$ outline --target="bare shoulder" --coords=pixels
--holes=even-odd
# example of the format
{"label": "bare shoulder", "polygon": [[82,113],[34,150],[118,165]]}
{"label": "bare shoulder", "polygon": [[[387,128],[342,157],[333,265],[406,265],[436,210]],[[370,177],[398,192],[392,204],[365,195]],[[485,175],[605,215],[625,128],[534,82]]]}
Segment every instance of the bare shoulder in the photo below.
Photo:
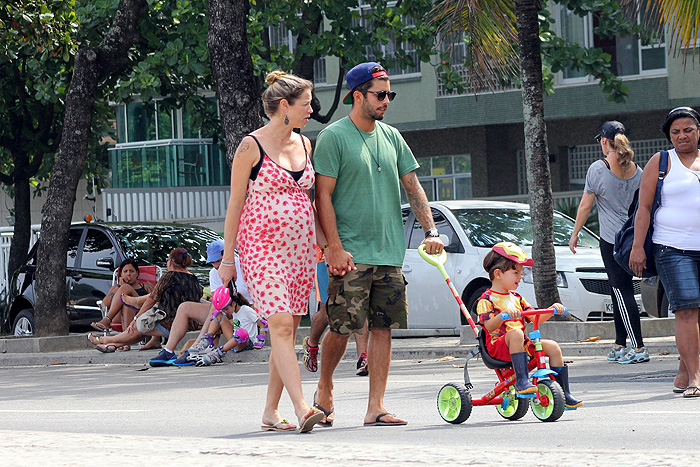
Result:
{"label": "bare shoulder", "polygon": [[252,136],[246,135],[241,141],[234,155],[234,161],[238,160],[242,162],[250,162],[251,166],[256,163],[260,156],[260,152],[257,144]]}

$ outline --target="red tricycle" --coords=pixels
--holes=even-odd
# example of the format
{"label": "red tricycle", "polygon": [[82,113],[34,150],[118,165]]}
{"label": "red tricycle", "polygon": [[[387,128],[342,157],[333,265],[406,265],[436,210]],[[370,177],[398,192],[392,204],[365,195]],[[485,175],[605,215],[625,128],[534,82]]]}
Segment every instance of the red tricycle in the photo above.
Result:
{"label": "red tricycle", "polygon": [[[446,257],[444,250],[438,255],[429,255],[425,252],[424,245],[420,245],[419,252],[422,258],[432,265],[436,266],[445,279],[477,339],[477,347],[472,350],[467,357],[464,368],[464,383],[449,383],[440,388],[437,399],[437,406],[441,417],[446,421],[453,424],[460,424],[469,418],[473,406],[493,405],[502,417],[509,420],[518,420],[526,414],[528,409],[528,399],[534,415],[541,421],[550,422],[558,420],[565,410],[565,398],[564,391],[554,378],[555,372],[547,368],[543,349],[540,341],[539,316],[548,313],[557,312],[555,308],[524,311],[521,316],[534,316],[534,330],[528,334],[536,349],[535,356],[529,363],[529,371],[536,370],[531,374],[532,382],[537,388],[536,394],[517,395],[514,388],[515,374],[510,361],[503,361],[491,357],[486,350],[485,332],[477,327],[444,268]],[[480,354],[486,366],[496,372],[498,380],[494,388],[482,397],[474,399],[469,391],[473,389],[468,372],[468,360]]]}

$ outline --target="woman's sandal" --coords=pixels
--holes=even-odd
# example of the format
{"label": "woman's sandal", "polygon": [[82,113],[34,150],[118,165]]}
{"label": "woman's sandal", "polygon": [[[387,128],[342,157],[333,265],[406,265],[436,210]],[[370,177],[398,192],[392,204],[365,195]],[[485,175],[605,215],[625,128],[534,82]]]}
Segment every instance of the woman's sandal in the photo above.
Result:
{"label": "woman's sandal", "polygon": [[314,425],[320,422],[325,416],[323,412],[313,406],[299,421],[299,433],[304,433],[308,432],[312,430]]}
{"label": "woman's sandal", "polygon": [[128,307],[129,308],[130,308],[138,313],[140,310],[140,309],[134,306],[127,304],[124,300],[124,294],[121,294],[120,296],[120,300],[123,305]]}
{"label": "woman's sandal", "polygon": [[689,398],[700,397],[700,388],[696,386],[688,386],[683,393],[683,397],[685,398]]}
{"label": "woman's sandal", "polygon": [[297,429],[296,425],[290,424],[287,419],[283,419],[271,425],[261,425],[261,431],[271,431],[278,432],[289,431],[293,431]]}
{"label": "woman's sandal", "polygon": [[[111,326],[112,320],[109,316],[105,316],[101,321],[91,323],[90,326],[94,329],[99,330],[97,331],[107,332],[109,331]],[[102,321],[106,319],[110,321],[108,325],[103,324]]]}
{"label": "woman's sandal", "polygon": [[117,350],[117,346],[114,344],[99,344],[95,346],[95,349],[103,353],[113,353]]}

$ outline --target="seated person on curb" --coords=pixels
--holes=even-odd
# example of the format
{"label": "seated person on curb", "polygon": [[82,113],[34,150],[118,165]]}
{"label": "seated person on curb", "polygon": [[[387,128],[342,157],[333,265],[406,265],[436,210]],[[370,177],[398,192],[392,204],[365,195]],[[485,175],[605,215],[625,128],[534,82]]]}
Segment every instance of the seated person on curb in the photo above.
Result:
{"label": "seated person on curb", "polygon": [[[328,283],[329,281],[328,270],[323,253],[323,249],[315,245],[316,249],[316,257],[317,261],[316,272],[316,293],[319,304],[318,310],[311,318],[310,335],[304,338],[302,345],[303,353],[302,360],[305,368],[312,373],[318,371],[318,359],[319,347],[322,335],[328,326],[328,318],[326,304],[328,297]],[[354,334],[358,359],[356,366],[356,376],[368,376],[368,372],[367,352],[369,331],[367,322],[366,321],[362,334],[356,333]]]}
{"label": "seated person on curb", "polygon": [[[521,279],[523,266],[532,266],[533,262],[520,247],[510,242],[500,242],[494,246],[484,259],[483,265],[492,282],[492,286],[480,298],[477,306],[478,320],[487,333],[486,348],[490,356],[503,361],[511,361],[516,376],[515,387],[516,393],[522,395],[537,393],[537,388],[530,383],[528,367],[530,357],[534,356],[535,347],[526,334],[526,325],[530,318],[521,316],[521,312],[533,309],[516,291]],[[541,338],[542,347],[549,360],[551,370],[557,373],[555,378],[565,392],[565,406],[572,410],[584,404],[572,396],[569,389],[568,368],[564,363],[561,349],[556,341]],[[551,306],[563,314],[564,308],[562,304],[556,303]],[[540,316],[540,323],[551,317],[551,313]]]}
{"label": "seated person on curb", "polygon": [[[126,258],[120,265],[117,271],[118,282],[110,288],[102,303],[108,310],[105,316],[101,320],[91,323],[91,327],[96,330],[106,332],[110,330],[111,323],[121,314],[122,329],[126,329],[135,315],[140,309],[148,294],[152,292],[154,288],[150,282],[143,282],[139,281],[139,268],[135,261],[130,258]],[[133,297],[136,302],[135,306],[126,303],[126,297]]]}
{"label": "seated person on curb", "polygon": [[249,303],[240,293],[232,292],[230,288],[221,286],[212,295],[212,300],[215,311],[210,319],[209,333],[202,337],[213,343],[213,336],[220,330],[227,341],[223,346],[207,349],[209,351],[196,353],[187,350],[188,360],[198,366],[208,366],[214,363],[221,363],[227,351],[242,352],[247,350],[263,348],[267,331],[267,323],[263,319],[258,317],[255,311],[251,308]]}

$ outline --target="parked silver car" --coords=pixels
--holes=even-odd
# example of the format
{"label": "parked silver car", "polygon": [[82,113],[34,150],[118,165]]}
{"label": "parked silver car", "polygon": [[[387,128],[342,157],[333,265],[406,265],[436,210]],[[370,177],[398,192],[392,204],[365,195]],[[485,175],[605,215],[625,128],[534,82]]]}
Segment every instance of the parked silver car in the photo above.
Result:
{"label": "parked silver car", "polygon": [[[511,241],[519,245],[530,255],[533,239],[529,206],[525,204],[490,201],[467,200],[434,202],[430,203],[438,231],[447,236],[446,251],[448,255],[445,267],[468,309],[473,312],[478,298],[491,284],[482,265],[483,259],[493,245],[501,241]],[[575,256],[567,247],[574,225],[573,219],[555,211],[553,232],[557,267],[557,282],[562,303],[566,306],[571,314],[582,320],[611,320],[613,316],[610,288],[598,246],[598,236],[583,228]],[[457,329],[465,322],[455,301],[437,269],[425,262],[418,254],[417,248],[424,239],[423,230],[408,206],[403,206],[403,212],[407,250],[403,270],[408,283],[409,327],[415,329]],[[523,280],[518,290],[531,304],[536,305],[531,267],[523,269]],[[635,292],[639,295],[639,281],[635,280]],[[641,308],[641,297],[637,295],[638,303]]]}

